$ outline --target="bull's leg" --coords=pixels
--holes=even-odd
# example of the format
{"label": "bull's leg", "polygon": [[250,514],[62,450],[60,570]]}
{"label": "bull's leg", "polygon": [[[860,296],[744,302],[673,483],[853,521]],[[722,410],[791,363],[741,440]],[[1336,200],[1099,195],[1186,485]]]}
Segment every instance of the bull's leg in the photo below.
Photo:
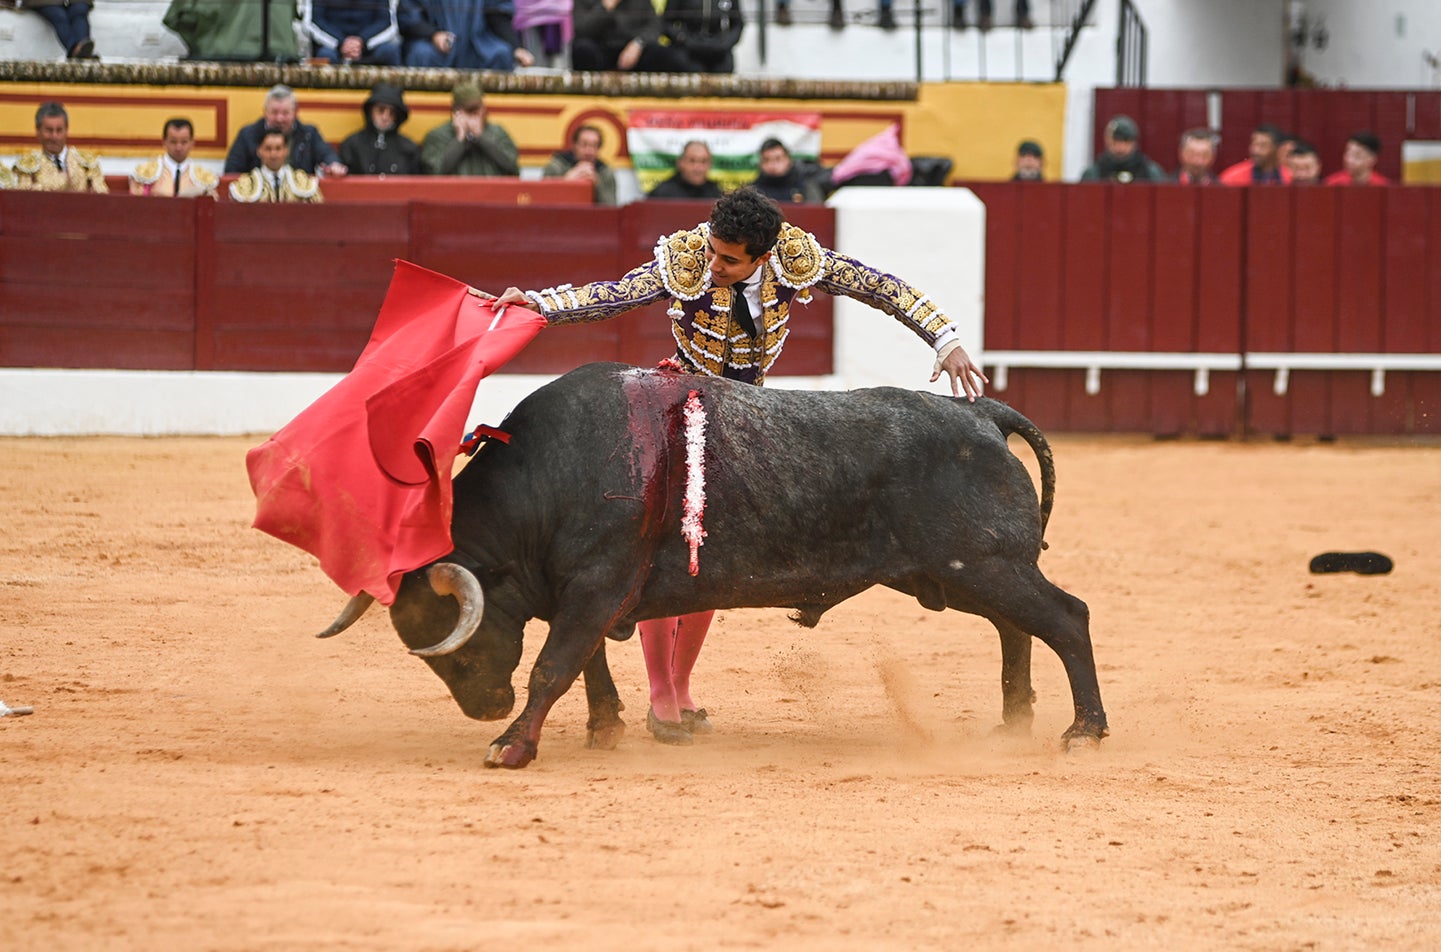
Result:
{"label": "bull's leg", "polygon": [[624,733],[625,723],[618,714],[624,707],[620,699],[608,665],[605,643],[603,639],[584,667],[584,682],[588,704],[588,715],[586,747],[592,749],[614,750]]}
{"label": "bull's leg", "polygon": [[1022,736],[1030,735],[1034,713],[1033,708],[1035,697],[1031,681],[1032,636],[1007,621],[997,619],[994,623],[999,635],[1002,655],[1001,680],[1003,696],[1003,724],[998,730]]}
{"label": "bull's leg", "polygon": [[522,768],[537,756],[539,738],[545,717],[553,705],[571,686],[603,642],[607,622],[588,612],[583,618],[562,611],[552,620],[549,633],[532,669],[528,684],[526,705],[504,733],[492,743],[485,759],[486,767]]}
{"label": "bull's leg", "polygon": [[1050,583],[1036,566],[990,559],[965,567],[947,578],[948,588],[957,588],[956,597],[948,596],[948,603],[960,609],[984,615],[998,625],[1009,624],[1022,632],[1041,639],[1056,652],[1065,667],[1072,693],[1076,719],[1062,735],[1068,747],[1078,737],[1098,740],[1109,732],[1101,700],[1089,633],[1089,613],[1085,603]]}

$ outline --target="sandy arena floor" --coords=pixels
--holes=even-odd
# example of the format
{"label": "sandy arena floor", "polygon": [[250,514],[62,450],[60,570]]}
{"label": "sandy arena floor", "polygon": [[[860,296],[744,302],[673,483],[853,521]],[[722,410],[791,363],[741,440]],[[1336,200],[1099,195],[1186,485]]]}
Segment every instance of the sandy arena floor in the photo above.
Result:
{"label": "sandy arena floor", "polygon": [[[1037,721],[1031,742],[1002,742],[989,734],[999,719],[999,646],[980,618],[932,613],[888,590],[863,594],[804,632],[775,610],[721,613],[696,678],[718,732],[686,750],[659,746],[644,732],[645,686],[638,642],[610,645],[631,731],[614,752],[584,750],[584,692],[572,690],[549,716],[537,763],[520,773],[482,769],[483,752],[504,725],[467,721],[423,663],[406,655],[381,611],[334,641],[312,639],[346,600],[306,555],[255,531],[242,457],[254,439],[0,439],[0,699],[36,713],[0,721],[0,949],[459,950],[497,947],[602,950],[1013,948],[1106,949],[1436,949],[1441,945],[1441,447],[1056,439],[1058,502],[1041,568],[1091,606],[1093,638],[1113,734],[1098,752],[1063,755],[1056,740],[1071,718],[1068,690],[1056,656],[1036,646]],[[1329,549],[1378,549],[1397,560],[1390,576],[1308,575],[1309,557]],[[518,687],[544,629],[532,628]]]}

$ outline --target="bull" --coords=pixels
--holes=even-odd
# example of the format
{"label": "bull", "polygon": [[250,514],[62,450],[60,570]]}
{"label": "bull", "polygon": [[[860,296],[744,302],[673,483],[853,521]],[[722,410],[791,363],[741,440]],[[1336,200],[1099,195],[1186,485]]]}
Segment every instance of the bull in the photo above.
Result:
{"label": "bull", "polygon": [[[813,628],[828,609],[875,585],[891,586],[936,612],[949,608],[985,617],[997,628],[1002,650],[1002,728],[1028,734],[1033,716],[1031,638],[1038,638],[1057,652],[1070,682],[1075,717],[1062,742],[1096,742],[1108,732],[1095,669],[1086,604],[1046,580],[1037,564],[1054,498],[1054,463],[1044,435],[1019,412],[993,399],[965,400],[891,388],[836,392],[769,390],[717,378],[591,363],[530,394],[502,423],[511,441],[487,443],[454,479],[453,554],[403,578],[390,614],[402,641],[435,670],[467,717],[503,719],[516,704],[511,676],[521,660],[524,625],[533,617],[549,622],[549,633],[531,669],[525,707],[487,751],[485,765],[522,768],[537,756],[542,725],[549,709],[583,671],[589,711],[587,745],[612,748],[623,732],[620,701],[606,661],[604,640],[628,638],[637,621],[713,609],[784,606],[801,625]],[[1040,495],[1006,440],[1013,433],[1028,443],[1040,463]],[[359,617],[372,599],[362,593],[320,637],[335,635]],[[697,483],[703,481],[703,509],[696,508]]]}

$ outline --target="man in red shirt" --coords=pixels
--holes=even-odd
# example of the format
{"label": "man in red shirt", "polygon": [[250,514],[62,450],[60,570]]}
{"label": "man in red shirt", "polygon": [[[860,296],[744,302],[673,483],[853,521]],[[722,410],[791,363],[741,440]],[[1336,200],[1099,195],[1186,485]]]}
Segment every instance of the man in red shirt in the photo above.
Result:
{"label": "man in red shirt", "polygon": [[1274,125],[1264,124],[1259,126],[1252,132],[1249,151],[1250,158],[1227,168],[1220,174],[1219,179],[1225,185],[1291,184],[1291,171],[1282,163],[1278,146],[1284,134]]}
{"label": "man in red shirt", "polygon": [[1343,155],[1342,169],[1324,178],[1324,184],[1345,186],[1354,185],[1361,186],[1390,184],[1390,180],[1374,171],[1380,149],[1380,139],[1372,132],[1357,132],[1348,139]]}

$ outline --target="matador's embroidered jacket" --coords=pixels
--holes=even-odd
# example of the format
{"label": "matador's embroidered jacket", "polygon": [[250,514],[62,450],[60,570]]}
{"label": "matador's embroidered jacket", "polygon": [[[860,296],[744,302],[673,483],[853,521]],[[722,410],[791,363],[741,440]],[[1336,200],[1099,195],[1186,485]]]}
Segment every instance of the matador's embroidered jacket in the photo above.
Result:
{"label": "matador's embroidered jacket", "polygon": [[566,285],[527,294],[550,324],[594,323],[669,297],[672,303],[669,312],[680,361],[693,372],[760,384],[786,343],[792,303],[809,303],[813,289],[850,297],[892,315],[932,346],[955,335],[957,330],[943,312],[920,291],[896,277],[878,271],[820,244],[814,235],[788,224],[783,226],[771,257],[761,268],[762,319],[756,321],[757,337],[752,337],[731,315],[732,289],[713,286],[706,256],[708,224],[660,238],[653,259],[616,280],[574,287]]}

